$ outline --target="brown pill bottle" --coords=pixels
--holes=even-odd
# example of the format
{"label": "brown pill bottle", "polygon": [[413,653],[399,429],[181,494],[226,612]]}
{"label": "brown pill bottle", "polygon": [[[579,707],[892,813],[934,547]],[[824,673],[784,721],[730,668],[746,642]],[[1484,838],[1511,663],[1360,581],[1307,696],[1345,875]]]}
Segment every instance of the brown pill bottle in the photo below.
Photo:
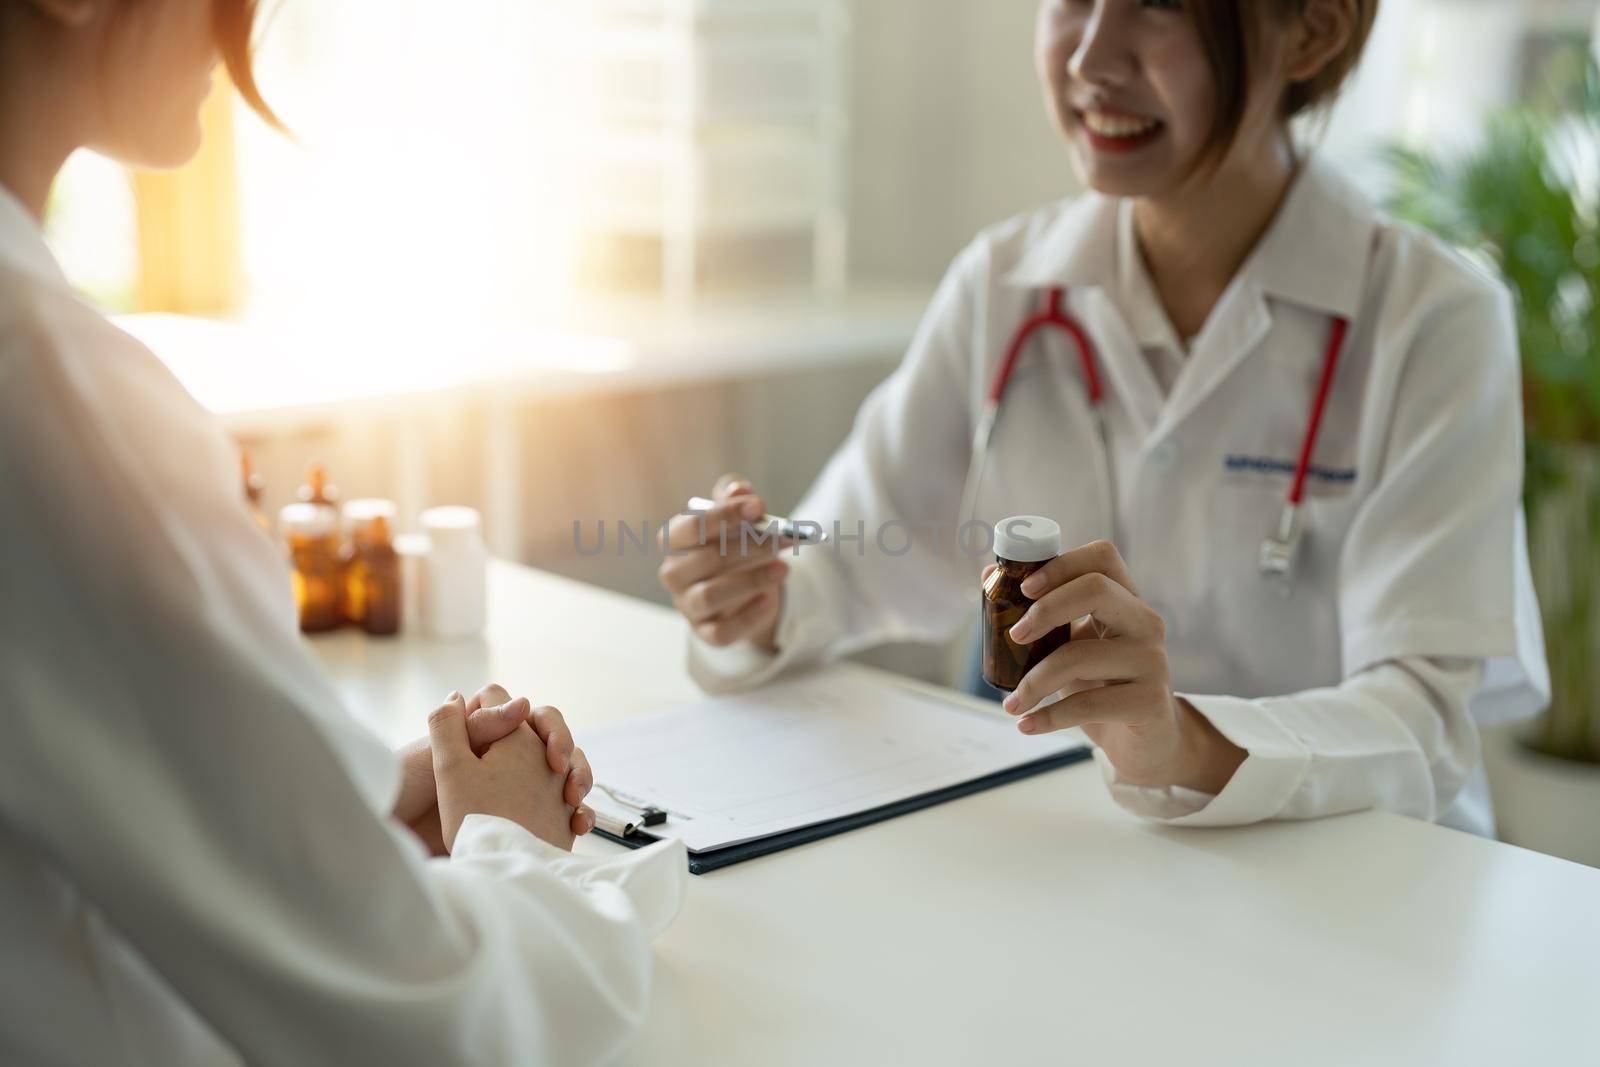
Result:
{"label": "brown pill bottle", "polygon": [[312,463],[307,467],[306,482],[298,489],[298,497],[302,502],[331,507],[336,507],[339,495],[338,488],[329,482],[326,465],[321,463]]}
{"label": "brown pill bottle", "polygon": [[340,624],[342,572],[337,512],[328,506],[306,503],[286,505],[280,512],[279,529],[286,543],[291,563],[294,594],[299,613],[300,630],[308,633],[332,630]]}
{"label": "brown pill bottle", "polygon": [[344,515],[351,538],[343,554],[344,614],[346,620],[375,635],[391,635],[399,632],[402,609],[400,560],[393,543],[392,532],[395,508],[392,502],[379,499],[352,500],[345,505]]}
{"label": "brown pill bottle", "polygon": [[1063,626],[1025,645],[1013,641],[1009,632],[1033,602],[1021,592],[1021,583],[1030,574],[1061,553],[1061,528],[1054,520],[1036,516],[1016,516],[1003,520],[995,526],[994,547],[997,565],[982,585],[982,631],[983,680],[996,689],[1012,692],[1033,667],[1069,640],[1070,629]]}

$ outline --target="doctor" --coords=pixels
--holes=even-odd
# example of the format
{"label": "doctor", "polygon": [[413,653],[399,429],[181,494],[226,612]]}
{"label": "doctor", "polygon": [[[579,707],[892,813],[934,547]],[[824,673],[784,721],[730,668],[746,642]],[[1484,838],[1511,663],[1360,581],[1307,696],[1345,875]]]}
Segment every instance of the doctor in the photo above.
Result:
{"label": "doctor", "polygon": [[572,838],[593,825],[582,800],[592,779],[560,716],[490,685],[469,700],[455,692],[427,717],[429,736],[396,756],[353,721],[299,639],[284,554],[250,520],[241,499],[236,449],[159,361],[72,292],[41,238],[39,223],[56,170],[82,144],[138,165],[178,165],[199,146],[198,115],[220,47],[235,82],[259,108],[248,59],[253,0],[0,0],[0,709],[0,1060],[7,1064],[584,1064],[612,1060],[649,1003],[650,939],[675,915],[687,870],[679,845],[614,858],[572,856]]}
{"label": "doctor", "polygon": [[[852,433],[795,513],[846,535],[787,559],[720,554],[716,525],[761,513],[765,504],[736,476],[721,480],[707,543],[695,518],[675,519],[660,577],[693,627],[691,666],[707,688],[755,684],[788,667],[888,641],[948,641],[972,619],[978,596],[976,564],[953,545],[961,522],[1036,513],[1059,519],[1069,546],[1023,589],[1036,602],[1013,633],[1021,641],[1070,625],[1074,639],[1035,668],[1005,703],[1025,734],[1084,727],[1115,801],[1140,815],[1187,825],[1221,825],[1381,808],[1488,834],[1493,825],[1475,720],[1531,715],[1549,693],[1520,509],[1522,433],[1513,310],[1506,290],[1427,236],[1389,221],[1326,160],[1296,146],[1289,120],[1328,103],[1357,62],[1377,13],[1377,0],[1046,0],[1038,11],[1036,60],[1047,106],[1089,191],[987,229],[954,261],[901,367],[865,401]],[[1024,322],[1042,314],[1052,323],[1027,337],[1008,376],[1002,365]],[[995,391],[1001,396],[991,433],[984,416]],[[1263,553],[1282,563],[1294,565],[1264,576]]]}

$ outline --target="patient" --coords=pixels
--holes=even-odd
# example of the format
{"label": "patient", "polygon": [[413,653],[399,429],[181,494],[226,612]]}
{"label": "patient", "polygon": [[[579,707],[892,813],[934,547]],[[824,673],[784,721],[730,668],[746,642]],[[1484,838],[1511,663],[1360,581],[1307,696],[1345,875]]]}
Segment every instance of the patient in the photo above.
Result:
{"label": "patient", "polygon": [[348,718],[299,639],[283,555],[250,520],[239,498],[236,451],[162,365],[72,293],[40,237],[39,222],[57,170],[83,145],[136,165],[180,164],[199,147],[198,111],[220,54],[245,98],[268,118],[248,63],[254,0],[0,0],[0,704],[6,714],[0,765],[0,1057],[8,1064],[594,1063],[613,1057],[646,1009],[652,938],[676,913],[686,872],[680,845],[666,845],[616,858],[573,857],[569,847],[594,821],[583,801],[593,778],[559,713],[488,685],[469,698],[453,692],[427,716],[427,736],[396,757]]}

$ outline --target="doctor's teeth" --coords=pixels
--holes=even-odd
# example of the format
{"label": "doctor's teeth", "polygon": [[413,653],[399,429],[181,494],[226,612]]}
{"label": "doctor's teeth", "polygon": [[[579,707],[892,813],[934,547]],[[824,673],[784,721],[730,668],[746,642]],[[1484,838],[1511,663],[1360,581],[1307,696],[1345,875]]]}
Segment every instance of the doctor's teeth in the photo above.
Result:
{"label": "doctor's teeth", "polygon": [[1145,134],[1159,125],[1158,120],[1146,120],[1112,117],[1098,112],[1090,111],[1084,113],[1085,124],[1094,133],[1101,136],[1127,138]]}

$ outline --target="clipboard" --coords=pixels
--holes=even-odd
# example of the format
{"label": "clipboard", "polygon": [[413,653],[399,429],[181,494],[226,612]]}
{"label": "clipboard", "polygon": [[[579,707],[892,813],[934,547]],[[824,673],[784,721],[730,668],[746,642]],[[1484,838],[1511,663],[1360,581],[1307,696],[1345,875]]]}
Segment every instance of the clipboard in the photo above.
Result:
{"label": "clipboard", "polygon": [[848,831],[1085,760],[1090,747],[1076,734],[1023,735],[996,703],[849,663],[834,663],[748,690],[719,694],[598,728],[584,736],[584,749],[600,772],[590,799],[601,821],[595,832],[625,846],[640,847],[666,838],[685,842],[690,872],[699,874]]}
{"label": "clipboard", "polygon": [[[688,853],[688,869],[691,874],[699,875],[813,842],[1024,779],[1089,759],[1092,750],[1085,747],[1059,753],[965,782],[859,812],[749,841],[712,850]],[[605,839],[635,849],[656,843],[662,838],[645,830],[635,829],[626,835],[617,835],[597,828],[592,832]]]}

